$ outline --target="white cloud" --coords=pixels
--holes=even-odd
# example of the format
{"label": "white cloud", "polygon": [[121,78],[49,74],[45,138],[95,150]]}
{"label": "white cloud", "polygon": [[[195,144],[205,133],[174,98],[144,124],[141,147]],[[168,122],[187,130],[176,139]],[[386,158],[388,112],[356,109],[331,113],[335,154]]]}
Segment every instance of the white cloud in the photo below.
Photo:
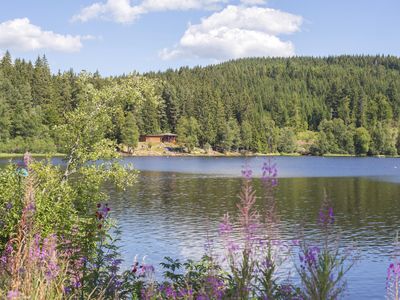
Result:
{"label": "white cloud", "polygon": [[153,11],[176,10],[180,10],[203,9],[211,9],[211,10],[219,8],[221,4],[228,3],[228,0],[167,0],[169,1],[161,0],[144,0],[141,5],[141,6],[145,8],[149,11]]}
{"label": "white cloud", "polygon": [[241,0],[240,2],[245,5],[262,5],[266,4],[266,1],[264,0]]}
{"label": "white cloud", "polygon": [[270,8],[235,6],[230,5],[220,12],[212,14],[210,17],[202,19],[201,23],[196,25],[190,25],[177,45],[171,49],[163,49],[160,53],[161,58],[166,59],[171,59],[181,57],[195,57],[222,60],[244,57],[265,56],[291,56],[295,54],[293,44],[289,41],[283,41],[277,36],[281,34],[290,34],[299,31],[302,23],[302,17]]}
{"label": "white cloud", "polygon": [[105,3],[95,3],[90,6],[83,8],[80,13],[72,17],[72,21],[78,21],[85,22],[97,18],[101,18],[106,19],[113,20],[120,23],[129,23],[133,21],[145,12],[144,8],[140,6],[131,6],[130,0],[109,0]]}
{"label": "white cloud", "polygon": [[[140,15],[155,11],[182,10],[202,9],[211,10],[220,9],[222,5],[228,3],[230,0],[144,0],[140,3],[133,6],[131,0],[108,0],[105,2],[97,2],[89,6],[84,8],[77,14],[72,17],[72,21],[77,21],[86,22],[93,19],[104,19],[114,21],[120,23],[131,23],[137,19]],[[246,1],[255,1],[253,0],[243,0]]]}
{"label": "white cloud", "polygon": [[40,27],[30,23],[29,18],[22,18],[6,21],[0,24],[0,49],[12,49],[26,51],[42,49],[46,49],[64,52],[78,52],[82,47],[82,40],[91,39],[91,36],[77,36],[57,34],[51,31],[43,31]]}

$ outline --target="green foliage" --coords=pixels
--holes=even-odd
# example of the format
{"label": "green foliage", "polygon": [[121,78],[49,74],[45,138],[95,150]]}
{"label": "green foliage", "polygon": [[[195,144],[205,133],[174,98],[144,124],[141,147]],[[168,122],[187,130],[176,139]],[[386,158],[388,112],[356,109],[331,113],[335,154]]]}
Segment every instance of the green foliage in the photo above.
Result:
{"label": "green foliage", "polygon": [[[100,90],[94,88],[90,82],[91,78],[83,74],[79,79],[78,84],[84,95],[73,110],[67,113],[64,124],[57,126],[56,131],[59,144],[66,154],[64,167],[52,165],[49,160],[30,162],[25,166],[26,170],[19,170],[12,165],[0,171],[0,215],[3,223],[0,232],[0,250],[4,248],[6,243],[15,233],[17,225],[23,214],[22,199],[25,194],[25,174],[34,182],[34,210],[33,221],[34,231],[41,236],[46,237],[53,234],[76,246],[75,256],[86,259],[89,265],[100,258],[99,245],[102,224],[96,216],[96,206],[107,201],[108,197],[103,188],[106,183],[114,183],[118,189],[124,189],[133,183],[136,178],[136,172],[132,171],[130,167],[124,167],[117,163],[119,156],[116,150],[116,144],[105,136],[113,130],[110,101],[112,101],[112,92],[107,86]],[[78,263],[72,257],[70,263]],[[109,293],[105,286],[102,292]],[[107,249],[111,251],[112,247]]]}
{"label": "green foliage", "polygon": [[364,155],[368,153],[370,146],[371,141],[371,137],[368,131],[363,127],[360,127],[355,130],[354,140],[355,152],[358,155]]}
{"label": "green foliage", "polygon": [[[327,148],[318,152],[351,154],[355,153],[352,128],[365,127],[371,136],[377,122],[389,121],[391,128],[398,128],[399,114],[400,58],[387,56],[341,56],[321,58],[306,57],[290,58],[260,58],[242,59],[202,68],[182,68],[161,73],[150,73],[145,76],[164,80],[174,92],[174,104],[181,116],[195,117],[201,126],[201,146],[208,142],[212,147],[220,146],[220,140],[215,136],[231,118],[235,118],[240,125],[241,137],[241,148],[261,152],[275,152],[280,140],[275,138],[274,127],[280,128],[291,127],[297,133],[309,130],[316,132],[323,121],[343,120],[343,126],[335,123],[335,128],[348,127],[342,137],[337,131],[333,134],[331,129],[318,139],[327,141]],[[306,154],[313,143],[302,143],[303,139],[299,138],[299,151]],[[265,121],[266,116],[274,122],[274,126]],[[386,149],[377,153],[390,152]],[[317,150],[318,145],[314,145],[312,149]]]}
{"label": "green foliage", "polygon": [[27,152],[36,153],[55,153],[57,150],[56,146],[53,140],[49,137],[44,137],[40,138],[36,137],[23,138],[23,137],[18,136],[13,139],[9,139],[1,143],[0,144],[0,152],[5,153],[23,153]]}
{"label": "green foliage", "polygon": [[[72,70],[52,75],[46,57],[39,57],[34,64],[19,59],[13,60],[8,52],[0,61],[0,148],[7,152],[22,152],[26,150],[37,152],[65,152],[63,133],[57,130],[68,123],[71,111],[87,102],[87,96],[107,99],[108,117],[104,120],[113,124],[100,124],[106,132],[105,137],[119,144],[124,142],[134,147],[135,139],[129,140],[132,135],[136,137],[136,129],[132,121],[136,124],[139,134],[151,134],[163,132],[177,133],[179,120],[195,118],[198,123],[197,141],[192,139],[188,146],[209,144],[212,148],[224,151],[241,149],[266,153],[293,149],[282,149],[283,136],[279,133],[289,126],[296,134],[307,131],[320,132],[311,144],[298,137],[300,153],[328,153],[351,154],[356,152],[354,141],[355,128],[364,127],[372,138],[368,154],[397,154],[397,148],[393,146],[393,139],[397,141],[400,116],[400,58],[388,56],[344,56],[320,58],[307,57],[287,58],[261,58],[241,59],[207,67],[183,68],[141,75],[135,74],[104,78],[97,74],[75,74]],[[341,135],[338,130],[345,127],[345,131]],[[385,136],[385,130],[391,133]]]}
{"label": "green foliage", "polygon": [[253,136],[252,129],[251,125],[249,121],[245,120],[246,121],[243,121],[241,128],[241,137],[242,145],[245,150],[249,150],[252,148],[253,144]]}
{"label": "green foliage", "polygon": [[128,113],[125,119],[124,125],[121,131],[121,142],[129,147],[129,149],[136,148],[138,144],[139,138],[139,131],[132,113]]}
{"label": "green foliage", "polygon": [[1,170],[0,175],[0,252],[3,251],[6,243],[15,231],[20,218],[23,205],[24,190],[25,184],[24,177],[20,173],[14,164],[9,164],[6,168]]}
{"label": "green foliage", "polygon": [[[158,299],[170,299],[163,290],[169,289],[171,294],[184,294],[184,292],[190,290],[191,297],[202,299],[202,297],[209,299],[221,299],[221,296],[217,297],[216,293],[220,293],[222,295],[224,292],[223,282],[224,273],[220,266],[216,265],[212,258],[205,255],[198,261],[189,260],[183,263],[177,259],[173,259],[169,257],[165,257],[161,265],[164,270],[163,275],[165,281],[161,284],[161,292]],[[186,299],[184,295],[182,299]]]}
{"label": "green foliage", "polygon": [[256,262],[256,266],[257,274],[254,286],[257,295],[262,295],[262,299],[295,299],[300,298],[301,292],[299,288],[289,283],[280,282],[278,279],[277,272],[279,268],[277,261],[271,241],[267,241],[268,245],[266,250],[264,252],[261,259]]}
{"label": "green foliage", "polygon": [[286,127],[281,129],[280,128],[279,135],[278,146],[277,148],[279,152],[284,153],[292,153],[296,152],[297,148],[297,142],[296,135],[293,129],[291,128]]}
{"label": "green foliage", "polygon": [[232,118],[230,118],[227,123],[223,125],[221,129],[221,133],[219,139],[219,143],[218,141],[217,147],[225,151],[229,151],[232,149],[238,149],[241,143],[240,136],[240,130],[239,125],[238,125],[236,120]]}
{"label": "green foliage", "polygon": [[198,137],[200,129],[197,120],[193,117],[188,118],[184,117],[182,117],[179,121],[177,125],[177,130],[178,138],[179,142],[186,146],[187,147],[189,152],[191,152],[194,148],[195,147],[199,145]]}
{"label": "green foliage", "polygon": [[343,119],[336,119],[332,120],[326,120],[322,121],[319,127],[320,131],[315,145],[313,149],[315,153],[323,154],[328,153],[344,153],[353,154],[354,150],[353,129],[345,125]]}
{"label": "green foliage", "polygon": [[374,127],[372,128],[371,137],[372,140],[369,152],[374,155],[378,154],[391,155],[395,155],[397,152],[396,145],[398,133],[397,128],[393,128],[386,122],[382,122],[378,121]]}
{"label": "green foliage", "polygon": [[275,153],[277,150],[277,142],[279,134],[278,128],[275,125],[275,123],[269,115],[265,115],[260,121],[260,123],[258,126],[259,129],[255,132],[255,149],[260,152],[265,153]]}
{"label": "green foliage", "polygon": [[[108,228],[98,231],[96,252],[92,261],[88,261],[85,267],[84,277],[82,278],[83,286],[83,291],[80,292],[80,296],[85,298],[90,297],[94,299],[132,299],[136,296],[140,295],[140,291],[144,284],[131,270],[121,271],[121,267],[122,261],[120,252],[120,248],[117,244],[120,238],[121,231],[110,223]],[[114,228],[112,236],[108,233],[111,228]]]}
{"label": "green foliage", "polygon": [[344,292],[347,284],[345,276],[352,267],[356,261],[352,252],[347,249],[342,249],[339,243],[339,237],[334,226],[335,218],[331,200],[325,194],[318,216],[318,223],[323,233],[314,246],[311,246],[309,242],[303,237],[300,243],[300,251],[299,256],[301,265],[296,267],[301,280],[303,298],[307,299],[316,300],[324,299],[331,300],[340,299]]}
{"label": "green foliage", "polygon": [[[316,300],[324,299],[331,300],[338,299],[343,293],[345,289],[346,283],[344,279],[345,274],[350,270],[350,266],[346,266],[346,256],[342,255],[338,249],[333,250],[326,247],[320,250],[314,247],[315,248],[304,248],[301,255],[305,256],[303,264],[298,270],[304,290],[303,291],[305,299]],[[309,257],[308,262],[306,257]]]}

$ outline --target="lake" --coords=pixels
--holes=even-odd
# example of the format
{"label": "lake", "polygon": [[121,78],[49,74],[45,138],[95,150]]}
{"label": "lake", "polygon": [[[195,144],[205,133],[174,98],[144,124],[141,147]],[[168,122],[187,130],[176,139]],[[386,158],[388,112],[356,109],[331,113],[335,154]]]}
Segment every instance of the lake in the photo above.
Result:
{"label": "lake", "polygon": [[[348,288],[345,299],[384,299],[386,271],[393,249],[393,243],[396,232],[399,228],[400,204],[398,199],[400,194],[400,160],[396,158],[278,157],[272,159],[277,164],[279,177],[276,195],[278,211],[281,220],[280,227],[280,237],[288,241],[298,238],[300,228],[304,227],[304,233],[312,239],[320,233],[316,223],[319,209],[325,192],[333,203],[336,216],[335,230],[339,233],[343,242],[354,247],[359,254],[359,260],[348,275]],[[236,214],[237,196],[242,182],[241,175],[242,168],[246,163],[254,169],[255,177],[259,176],[262,163],[269,158],[256,157],[252,158],[198,157],[134,157],[122,159],[122,163],[133,163],[135,167],[141,171],[136,185],[124,193],[117,192],[109,186],[111,198],[110,203],[113,215],[122,229],[124,256],[129,266],[135,255],[147,255],[147,261],[157,265],[166,256],[177,258],[201,258],[208,235],[219,248],[218,226],[224,213]],[[262,196],[262,187],[258,178],[253,180],[259,195]]]}

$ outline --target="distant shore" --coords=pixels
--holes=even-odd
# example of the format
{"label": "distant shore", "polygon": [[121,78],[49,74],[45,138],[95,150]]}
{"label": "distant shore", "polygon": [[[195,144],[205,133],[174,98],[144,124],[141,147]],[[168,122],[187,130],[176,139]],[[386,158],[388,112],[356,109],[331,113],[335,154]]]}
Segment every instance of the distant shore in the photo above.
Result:
{"label": "distant shore", "polygon": [[[203,152],[197,152],[195,151],[191,153],[181,152],[165,151],[158,152],[160,151],[136,151],[131,153],[127,153],[121,152],[121,155],[125,157],[188,157],[252,157],[275,156],[297,157],[306,156],[316,156],[311,154],[291,153],[265,153],[243,152],[229,152],[223,153],[215,151],[211,151],[207,153]],[[370,156],[361,156],[353,154],[325,154],[318,157],[384,157],[399,158],[400,156],[386,156],[382,155]]]}
{"label": "distant shore", "polygon": [[244,153],[234,152],[222,153],[213,151],[212,153],[196,153],[174,152],[170,152],[158,153],[152,152],[144,153],[142,152],[138,153],[132,152],[134,153],[120,153],[125,157],[160,157],[164,156],[169,157],[173,156],[180,157],[247,157],[270,156],[303,156],[298,153],[287,153],[289,154],[275,153],[264,154],[262,153]]}
{"label": "distant shore", "polygon": [[[314,156],[312,155],[296,153],[254,153],[250,152],[246,153],[234,152],[220,153],[222,152],[213,151],[208,153],[196,152],[190,153],[184,152],[162,151],[164,152],[154,151],[136,151],[131,153],[121,152],[120,153],[122,157],[257,157],[280,156],[293,157],[310,156]],[[387,156],[383,155],[369,156],[360,156],[349,154],[326,154],[319,157],[371,157],[394,158],[400,158],[400,156]],[[55,157],[64,157],[66,154],[58,153],[31,153],[32,157],[42,158]],[[22,153],[0,153],[0,159],[22,158],[25,155]]]}

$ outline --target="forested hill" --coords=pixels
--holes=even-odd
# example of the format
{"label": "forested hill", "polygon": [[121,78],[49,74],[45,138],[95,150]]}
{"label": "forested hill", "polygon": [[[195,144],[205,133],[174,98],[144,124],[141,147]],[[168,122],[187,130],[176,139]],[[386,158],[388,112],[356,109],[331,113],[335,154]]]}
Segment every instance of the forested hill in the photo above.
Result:
{"label": "forested hill", "polygon": [[0,62],[0,152],[19,152],[30,150],[35,152],[62,151],[62,137],[56,129],[68,119],[68,113],[83,104],[88,97],[110,97],[110,112],[113,118],[113,124],[108,124],[104,130],[106,137],[134,147],[140,134],[164,132],[177,132],[181,143],[190,149],[196,146],[221,150],[248,150],[256,152],[296,152],[319,154],[331,153],[368,154],[398,154],[398,133],[400,113],[400,59],[396,57],[370,56],[346,56],[322,58],[259,58],[243,59],[206,67],[184,68],[164,72],[104,78],[97,74],[77,73],[73,71],[51,74],[46,57],[40,57],[33,63],[19,59],[13,60],[7,51]]}
{"label": "forested hill", "polygon": [[[324,58],[301,57],[284,59],[276,58],[260,58],[242,59],[207,67],[185,68],[147,75],[160,78],[168,83],[169,87],[168,95],[164,95],[165,100],[171,98],[181,115],[194,116],[200,126],[199,140],[201,144],[207,143],[224,148],[224,138],[230,130],[237,131],[233,136],[242,138],[235,141],[239,146],[262,152],[293,152],[296,147],[294,140],[301,139],[306,149],[312,144],[311,151],[318,153],[347,153],[392,154],[397,153],[397,140],[400,110],[400,59],[396,57],[372,56],[341,56]],[[320,133],[314,135],[306,130]]]}

